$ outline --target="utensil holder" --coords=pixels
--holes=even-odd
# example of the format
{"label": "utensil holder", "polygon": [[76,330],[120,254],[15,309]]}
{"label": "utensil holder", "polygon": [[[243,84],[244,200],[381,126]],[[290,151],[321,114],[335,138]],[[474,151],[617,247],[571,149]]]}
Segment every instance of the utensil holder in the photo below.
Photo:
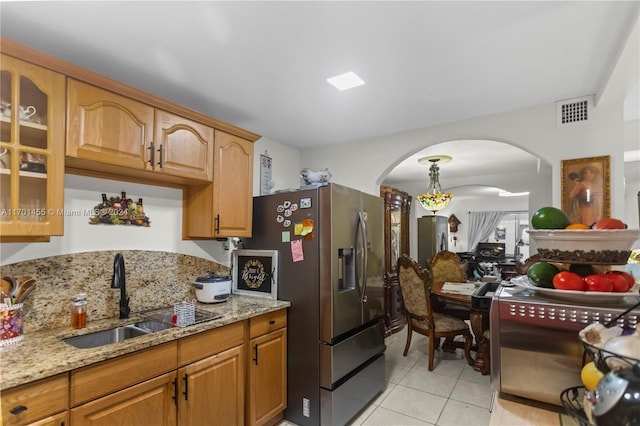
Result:
{"label": "utensil holder", "polygon": [[1,323],[0,334],[0,347],[7,346],[21,342],[24,338],[23,333],[23,320],[24,318],[23,303],[10,305],[4,304],[0,304],[0,319]]}
{"label": "utensil holder", "polygon": [[195,322],[195,303],[183,301],[176,304],[174,304],[174,314],[176,317],[176,326],[182,327],[194,324]]}

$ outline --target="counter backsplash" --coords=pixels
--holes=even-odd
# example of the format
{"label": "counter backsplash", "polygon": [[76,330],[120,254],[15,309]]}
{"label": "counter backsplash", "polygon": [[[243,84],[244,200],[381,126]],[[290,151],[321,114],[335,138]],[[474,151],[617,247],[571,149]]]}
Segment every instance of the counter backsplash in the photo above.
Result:
{"label": "counter backsplash", "polygon": [[68,326],[70,319],[70,300],[73,295],[83,292],[88,296],[87,321],[118,317],[120,289],[111,289],[114,256],[119,252],[123,255],[125,262],[126,286],[132,313],[169,305],[185,300],[195,300],[195,291],[191,283],[199,276],[205,275],[209,272],[229,273],[228,267],[209,260],[188,255],[167,252],[125,250],[121,251],[103,251],[69,254],[31,260],[2,266],[0,275],[13,277],[26,275],[36,280],[36,288],[27,298],[24,303],[24,333]]}

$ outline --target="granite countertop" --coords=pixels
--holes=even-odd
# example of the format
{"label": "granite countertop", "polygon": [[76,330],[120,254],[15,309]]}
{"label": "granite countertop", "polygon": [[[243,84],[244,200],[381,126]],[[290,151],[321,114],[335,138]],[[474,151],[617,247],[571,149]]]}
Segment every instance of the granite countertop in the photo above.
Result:
{"label": "granite countertop", "polygon": [[227,301],[217,304],[207,304],[197,303],[195,308],[219,314],[221,318],[183,327],[172,328],[91,349],[78,349],[62,341],[61,339],[129,324],[141,320],[145,317],[144,313],[131,313],[129,319],[108,319],[88,322],[87,327],[81,330],[73,330],[66,328],[26,333],[22,342],[0,348],[0,390],[6,389],[96,363],[194,334],[240,321],[269,312],[279,310],[290,306],[290,302],[234,294]]}

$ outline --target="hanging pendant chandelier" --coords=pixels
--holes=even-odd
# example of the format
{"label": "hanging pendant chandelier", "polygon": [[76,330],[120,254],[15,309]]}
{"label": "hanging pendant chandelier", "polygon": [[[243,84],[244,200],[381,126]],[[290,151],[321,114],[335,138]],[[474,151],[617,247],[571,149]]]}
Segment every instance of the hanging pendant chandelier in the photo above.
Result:
{"label": "hanging pendant chandelier", "polygon": [[419,159],[418,162],[425,165],[430,164],[429,173],[430,180],[426,192],[416,197],[424,209],[431,211],[435,214],[439,211],[445,208],[453,197],[453,193],[444,193],[439,182],[439,168],[437,164],[439,162],[449,162],[453,158],[449,156],[437,155],[439,156],[430,156]]}

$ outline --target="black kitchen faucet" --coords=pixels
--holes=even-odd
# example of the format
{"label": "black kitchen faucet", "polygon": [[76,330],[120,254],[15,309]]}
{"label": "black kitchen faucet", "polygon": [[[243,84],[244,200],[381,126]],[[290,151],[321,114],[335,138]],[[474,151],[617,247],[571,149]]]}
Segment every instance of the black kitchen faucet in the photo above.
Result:
{"label": "black kitchen faucet", "polygon": [[125,264],[122,254],[117,253],[114,260],[113,271],[113,275],[111,283],[111,288],[120,288],[119,317],[121,319],[125,319],[129,317],[130,310],[129,303],[129,299],[126,292]]}

